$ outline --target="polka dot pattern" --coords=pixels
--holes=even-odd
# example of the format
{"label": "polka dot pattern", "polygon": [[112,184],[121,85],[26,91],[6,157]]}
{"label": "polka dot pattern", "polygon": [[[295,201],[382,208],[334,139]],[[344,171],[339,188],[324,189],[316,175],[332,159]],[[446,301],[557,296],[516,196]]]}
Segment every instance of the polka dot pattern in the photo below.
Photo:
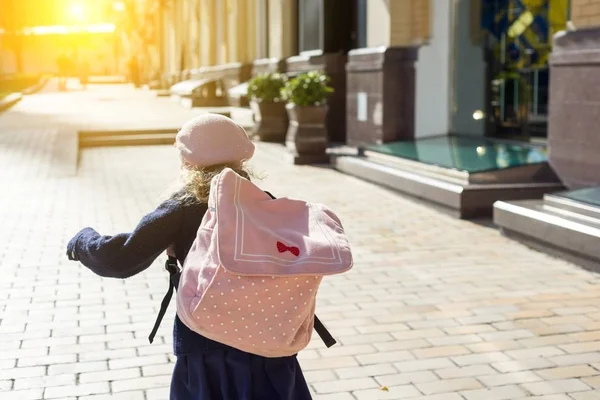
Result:
{"label": "polka dot pattern", "polygon": [[251,353],[278,357],[295,354],[307,345],[311,337],[314,324],[315,296],[322,276],[242,276],[233,274],[219,266],[210,285],[205,286],[205,290],[197,295],[198,300],[192,314],[198,332],[214,340]]}

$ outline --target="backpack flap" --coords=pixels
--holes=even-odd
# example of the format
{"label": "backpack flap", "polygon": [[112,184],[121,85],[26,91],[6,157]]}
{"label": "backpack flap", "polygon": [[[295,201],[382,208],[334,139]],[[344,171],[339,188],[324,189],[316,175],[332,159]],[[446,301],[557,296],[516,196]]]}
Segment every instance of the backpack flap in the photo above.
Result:
{"label": "backpack flap", "polygon": [[211,182],[211,198],[216,214],[216,222],[218,253],[221,265],[230,272],[242,275],[269,275],[273,276],[294,275],[328,275],[341,273],[350,269],[353,264],[352,256],[349,243],[338,217],[329,209],[321,205],[285,198],[273,199],[250,181],[240,176],[230,169],[226,169]]}

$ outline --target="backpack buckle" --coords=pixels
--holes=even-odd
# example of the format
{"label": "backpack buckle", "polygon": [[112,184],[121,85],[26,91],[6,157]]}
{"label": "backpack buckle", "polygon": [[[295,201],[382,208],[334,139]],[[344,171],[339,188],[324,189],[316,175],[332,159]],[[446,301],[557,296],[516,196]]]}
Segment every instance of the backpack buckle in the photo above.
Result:
{"label": "backpack buckle", "polygon": [[169,256],[166,262],[165,263],[165,268],[169,273],[171,275],[177,274],[179,272],[179,268],[177,263],[177,259],[175,257]]}

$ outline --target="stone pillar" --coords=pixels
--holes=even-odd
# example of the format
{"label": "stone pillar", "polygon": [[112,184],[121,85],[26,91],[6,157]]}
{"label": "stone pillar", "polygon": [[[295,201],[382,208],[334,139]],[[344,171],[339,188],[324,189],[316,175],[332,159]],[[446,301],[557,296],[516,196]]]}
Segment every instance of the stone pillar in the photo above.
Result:
{"label": "stone pillar", "polygon": [[215,65],[217,61],[217,50],[216,21],[217,16],[215,2],[217,0],[201,0],[201,32],[200,39],[201,43],[202,65],[204,66]]}
{"label": "stone pillar", "polygon": [[347,71],[347,143],[352,146],[370,145],[414,138],[415,96],[415,70],[414,66],[417,55],[417,48],[381,47],[373,49],[363,49],[351,51],[348,56]]}
{"label": "stone pillar", "polygon": [[297,54],[297,0],[269,0],[268,3],[268,53],[268,57],[285,58]]}
{"label": "stone pillar", "polygon": [[548,140],[551,165],[563,183],[570,188],[577,188],[600,185],[600,136],[597,131],[600,121],[600,47],[600,13],[596,17],[593,10],[600,9],[600,1],[596,0],[581,1],[573,0],[572,7],[573,23],[577,29],[584,25],[584,29],[575,31],[558,33],[555,37],[553,51],[550,60],[550,78]]}

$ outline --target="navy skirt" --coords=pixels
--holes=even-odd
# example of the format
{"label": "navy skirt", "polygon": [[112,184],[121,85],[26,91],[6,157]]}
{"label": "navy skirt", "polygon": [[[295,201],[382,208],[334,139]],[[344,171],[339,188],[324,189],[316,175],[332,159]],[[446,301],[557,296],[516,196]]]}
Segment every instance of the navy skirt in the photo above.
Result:
{"label": "navy skirt", "polygon": [[176,317],[175,330],[175,352],[177,359],[173,373],[170,394],[170,400],[312,400],[310,392],[296,357],[268,358],[244,352],[210,340],[190,331]]}

